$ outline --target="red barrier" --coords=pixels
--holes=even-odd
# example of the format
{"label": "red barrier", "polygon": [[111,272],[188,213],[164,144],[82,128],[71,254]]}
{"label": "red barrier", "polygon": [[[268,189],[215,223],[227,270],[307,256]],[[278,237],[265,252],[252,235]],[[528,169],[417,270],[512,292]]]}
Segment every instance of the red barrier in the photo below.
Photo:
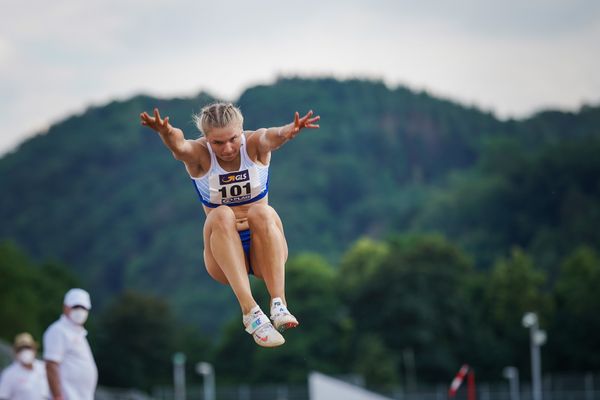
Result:
{"label": "red barrier", "polygon": [[473,370],[465,363],[460,369],[453,380],[450,386],[448,393],[449,398],[453,398],[456,394],[462,383],[466,375],[467,377],[467,396],[468,400],[476,400],[475,379]]}

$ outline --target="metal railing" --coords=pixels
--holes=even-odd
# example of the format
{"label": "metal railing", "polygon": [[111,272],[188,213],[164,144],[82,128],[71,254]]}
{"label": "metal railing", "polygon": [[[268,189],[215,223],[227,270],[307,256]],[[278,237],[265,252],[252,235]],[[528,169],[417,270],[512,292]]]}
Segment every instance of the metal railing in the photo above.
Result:
{"label": "metal railing", "polygon": [[[217,386],[216,391],[216,400],[309,400],[308,387],[305,385],[239,385],[237,386]],[[154,390],[152,396],[154,400],[175,400],[173,389],[168,387],[162,387]],[[203,391],[201,386],[192,386],[187,388],[187,393],[186,400],[205,400],[203,396]]]}
{"label": "metal railing", "polygon": [[[542,400],[600,400],[600,373],[588,373],[586,374],[548,374],[544,376],[542,383]],[[307,385],[245,385],[231,386],[217,385],[216,392],[216,400],[310,400]],[[447,400],[449,382],[433,385],[424,385],[409,391],[401,387],[386,388],[368,387],[366,388],[389,398],[397,400]],[[509,384],[506,380],[494,383],[477,383],[477,400],[512,400]],[[154,389],[152,396],[153,400],[174,400],[173,389],[168,386]],[[202,386],[195,385],[187,388],[186,400],[204,400]],[[532,400],[532,390],[530,382],[523,382],[520,387],[519,394],[519,400]],[[466,388],[461,388],[453,399],[458,400],[463,400],[467,399]]]}

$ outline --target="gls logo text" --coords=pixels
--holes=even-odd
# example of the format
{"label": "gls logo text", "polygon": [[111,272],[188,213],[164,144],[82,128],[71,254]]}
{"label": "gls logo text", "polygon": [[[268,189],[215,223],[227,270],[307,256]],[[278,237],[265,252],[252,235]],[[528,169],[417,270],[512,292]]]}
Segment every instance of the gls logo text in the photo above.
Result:
{"label": "gls logo text", "polygon": [[240,171],[238,172],[220,175],[219,176],[219,181],[221,185],[229,184],[247,181],[249,180],[249,177],[248,170],[243,170],[245,171]]}

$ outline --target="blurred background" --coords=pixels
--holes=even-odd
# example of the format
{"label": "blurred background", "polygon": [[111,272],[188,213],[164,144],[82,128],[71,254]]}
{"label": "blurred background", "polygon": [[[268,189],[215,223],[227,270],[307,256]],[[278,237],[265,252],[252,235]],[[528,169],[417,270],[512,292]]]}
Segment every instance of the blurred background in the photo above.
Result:
{"label": "blurred background", "polygon": [[[0,338],[9,344],[16,333],[29,330],[39,342],[44,329],[60,315],[65,290],[77,286],[90,291],[94,307],[87,325],[103,388],[133,389],[158,399],[172,397],[174,353],[184,354],[188,385],[203,385],[193,366],[202,361],[214,366],[219,399],[307,398],[307,376],[312,370],[339,377],[393,398],[445,398],[448,385],[462,364],[468,364],[476,374],[483,398],[508,398],[507,366],[519,371],[525,399],[531,382],[530,329],[522,324],[525,313],[534,312],[547,339],[540,343],[543,390],[556,398],[600,398],[600,156],[600,4],[596,1],[421,1],[242,2],[95,0],[86,2],[26,0],[9,4],[10,12],[0,15],[0,262]],[[246,129],[283,125],[311,108],[321,115],[321,129],[304,133],[272,155],[270,201],[283,219],[290,252],[286,278],[289,306],[302,324],[287,334],[285,346],[267,351],[257,347],[243,330],[238,307],[231,290],[210,280],[202,260],[203,211],[183,166],[174,159],[156,135],[139,124],[139,113],[157,107],[191,138],[199,136],[191,118],[204,104],[218,100],[234,101],[243,111]],[[269,298],[261,281],[252,280],[258,302],[265,308]],[[0,368],[11,360],[10,348],[3,345]]]}

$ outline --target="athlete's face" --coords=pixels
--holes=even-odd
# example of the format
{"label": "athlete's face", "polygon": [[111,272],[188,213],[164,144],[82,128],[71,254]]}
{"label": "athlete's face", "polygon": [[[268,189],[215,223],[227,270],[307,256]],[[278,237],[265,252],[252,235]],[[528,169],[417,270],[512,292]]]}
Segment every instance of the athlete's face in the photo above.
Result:
{"label": "athlete's face", "polygon": [[238,124],[233,124],[222,128],[213,128],[207,133],[206,137],[217,157],[224,161],[234,161],[239,155],[241,143],[242,127]]}

